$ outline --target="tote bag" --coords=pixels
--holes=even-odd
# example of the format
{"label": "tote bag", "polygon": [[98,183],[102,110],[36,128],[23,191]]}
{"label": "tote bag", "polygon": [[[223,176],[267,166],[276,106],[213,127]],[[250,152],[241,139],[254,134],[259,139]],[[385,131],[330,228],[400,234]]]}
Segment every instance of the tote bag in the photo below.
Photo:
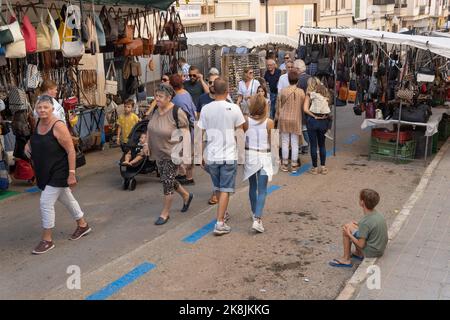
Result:
{"label": "tote bag", "polygon": [[18,21],[9,1],[6,1],[7,6],[9,11],[11,15],[10,20],[10,29],[13,35],[14,42],[6,45],[6,49],[5,58],[22,58],[26,57],[26,46],[24,38]]}
{"label": "tote bag", "polygon": [[46,22],[48,26],[50,33],[51,39],[51,43],[50,50],[60,50],[61,48],[61,44],[59,34],[54,20],[51,14],[49,9],[47,9],[47,17]]}

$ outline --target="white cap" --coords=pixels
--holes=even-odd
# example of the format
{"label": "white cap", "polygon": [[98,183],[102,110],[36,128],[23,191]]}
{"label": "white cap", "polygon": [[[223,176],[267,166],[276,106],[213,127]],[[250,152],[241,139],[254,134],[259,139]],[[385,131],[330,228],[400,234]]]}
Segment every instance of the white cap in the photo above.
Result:
{"label": "white cap", "polygon": [[213,69],[212,67],[209,71],[209,75],[220,75],[219,71],[218,69],[213,67]]}

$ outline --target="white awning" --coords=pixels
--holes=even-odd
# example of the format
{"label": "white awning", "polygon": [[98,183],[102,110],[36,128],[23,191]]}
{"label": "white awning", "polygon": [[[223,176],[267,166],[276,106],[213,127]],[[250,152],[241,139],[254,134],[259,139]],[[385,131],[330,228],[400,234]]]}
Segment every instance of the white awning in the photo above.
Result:
{"label": "white awning", "polygon": [[388,32],[362,29],[357,29],[313,28],[301,28],[299,32],[307,34],[313,34],[337,37],[356,38],[377,42],[387,43],[397,45],[405,45],[414,47],[425,50],[429,50],[434,53],[450,59],[450,41],[447,39],[439,37],[433,37],[413,35],[400,34]]}
{"label": "white awning", "polygon": [[218,31],[195,32],[187,34],[187,41],[188,45],[202,47],[212,47],[216,46],[223,47],[243,47],[250,48],[266,46],[270,44],[279,46],[280,47],[297,48],[298,44],[298,40],[290,37],[279,35],[247,31],[229,30],[216,30]]}
{"label": "white awning", "polygon": [[432,33],[431,31],[431,35],[437,37],[439,37],[450,38],[450,33],[433,31]]}

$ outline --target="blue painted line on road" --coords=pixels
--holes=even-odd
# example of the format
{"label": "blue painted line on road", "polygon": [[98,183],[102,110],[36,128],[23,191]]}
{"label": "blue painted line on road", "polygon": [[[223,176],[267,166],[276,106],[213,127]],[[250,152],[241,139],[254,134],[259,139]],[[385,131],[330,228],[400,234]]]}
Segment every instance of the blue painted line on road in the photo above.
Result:
{"label": "blue painted line on road", "polygon": [[31,187],[33,188],[26,189],[25,192],[28,193],[36,193],[40,191],[41,190],[37,187]]}
{"label": "blue painted line on road", "polygon": [[115,281],[99,291],[87,297],[86,300],[104,300],[116,293],[137,279],[141,277],[156,267],[156,265],[146,262],[145,262]]}
{"label": "blue painted line on road", "polygon": [[[216,223],[216,219],[213,219],[213,220],[190,235],[181,240],[184,242],[190,244],[194,244],[202,238],[212,232],[213,232]],[[277,190],[281,189],[281,187],[277,185],[271,185],[268,189],[267,194],[268,192],[268,195]]]}
{"label": "blue painted line on road", "polygon": [[277,190],[281,189],[281,187],[277,185],[272,185],[268,188],[267,193],[269,195],[273,192]]}
{"label": "blue painted line on road", "polygon": [[183,239],[182,241],[186,243],[193,244],[200,240],[200,239],[208,234],[214,230],[216,219],[214,219],[206,225],[201,228],[192,234]]}
{"label": "blue painted line on road", "polygon": [[360,136],[355,134],[354,134],[350,136],[351,137],[347,139],[347,140],[343,143],[348,145],[352,144],[360,139]]}

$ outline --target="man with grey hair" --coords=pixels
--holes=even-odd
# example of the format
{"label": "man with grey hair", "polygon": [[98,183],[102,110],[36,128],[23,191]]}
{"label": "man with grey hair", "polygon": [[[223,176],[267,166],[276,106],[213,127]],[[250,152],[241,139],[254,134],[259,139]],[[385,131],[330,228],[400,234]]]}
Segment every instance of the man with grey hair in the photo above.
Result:
{"label": "man with grey hair", "polygon": [[[294,67],[297,71],[299,75],[299,79],[297,85],[297,87],[303,89],[304,92],[307,93],[307,85],[308,81],[311,77],[310,75],[306,73],[306,66],[303,60],[300,59],[296,59],[294,63]],[[306,119],[303,110],[303,108],[301,108],[302,112],[302,121],[303,145],[299,147],[301,155],[302,154],[308,154],[309,138],[306,126]]]}

